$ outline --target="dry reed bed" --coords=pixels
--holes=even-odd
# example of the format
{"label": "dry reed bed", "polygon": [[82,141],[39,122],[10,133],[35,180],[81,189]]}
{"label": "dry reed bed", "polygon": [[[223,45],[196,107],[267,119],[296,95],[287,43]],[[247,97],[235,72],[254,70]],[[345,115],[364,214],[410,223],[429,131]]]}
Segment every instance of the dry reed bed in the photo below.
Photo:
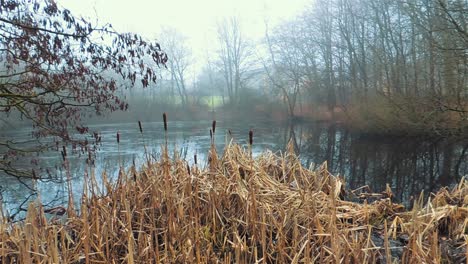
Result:
{"label": "dry reed bed", "polygon": [[423,206],[419,200],[411,211],[405,211],[401,205],[392,203],[390,198],[382,198],[370,203],[357,203],[344,200],[347,195],[342,179],[330,175],[325,164],[316,172],[302,166],[297,156],[291,150],[280,156],[267,152],[252,160],[250,151],[231,143],[220,157],[211,147],[207,168],[191,167],[177,156],[170,158],[164,146],[160,160],[149,162],[140,169],[132,168],[128,172],[121,171],[117,181],[111,184],[103,174],[104,187],[97,184],[94,175],[85,180],[85,193],[81,201],[80,213],[76,214],[70,210],[67,218],[47,220],[40,202],[31,203],[25,221],[13,224],[3,220],[0,224],[0,263],[393,263],[417,263],[466,262],[468,223],[468,181],[464,179],[452,190],[442,189]]}

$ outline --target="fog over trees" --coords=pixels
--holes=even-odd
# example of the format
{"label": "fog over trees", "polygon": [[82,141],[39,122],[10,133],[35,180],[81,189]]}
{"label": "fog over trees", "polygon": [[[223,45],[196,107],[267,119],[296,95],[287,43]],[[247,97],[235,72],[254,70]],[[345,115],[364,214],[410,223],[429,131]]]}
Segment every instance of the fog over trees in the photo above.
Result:
{"label": "fog over trees", "polygon": [[[299,103],[308,104],[326,104],[330,111],[336,107],[341,107],[350,114],[388,121],[398,119],[400,123],[410,129],[442,128],[451,125],[445,120],[450,116],[459,116],[458,120],[466,125],[467,111],[467,50],[468,46],[466,18],[467,5],[465,1],[317,1],[299,17],[273,30],[267,37],[267,43],[270,47],[272,71],[281,72],[293,85],[287,85],[289,89],[298,85],[298,90],[309,98]],[[295,108],[296,100],[289,100],[290,108]],[[293,98],[296,93],[294,89],[283,94],[290,94]],[[395,125],[391,122],[386,122],[390,127]]]}
{"label": "fog over trees", "polygon": [[[369,0],[317,0],[306,7],[300,15],[272,28],[265,18],[266,31],[259,42],[245,37],[244,30],[247,25],[234,16],[219,21],[217,25],[217,50],[209,52],[205,61],[199,65],[202,70],[192,80],[183,83],[189,96],[179,94],[182,104],[200,103],[208,100],[199,100],[198,96],[221,96],[218,106],[235,110],[247,108],[241,106],[244,99],[248,98],[251,110],[282,113],[290,119],[307,118],[345,121],[360,129],[382,133],[411,133],[415,134],[434,133],[438,135],[459,134],[466,130],[468,114],[467,109],[467,52],[468,46],[467,23],[467,3],[462,0],[403,1]],[[174,63],[179,61],[176,55]],[[186,52],[190,53],[188,46]]]}

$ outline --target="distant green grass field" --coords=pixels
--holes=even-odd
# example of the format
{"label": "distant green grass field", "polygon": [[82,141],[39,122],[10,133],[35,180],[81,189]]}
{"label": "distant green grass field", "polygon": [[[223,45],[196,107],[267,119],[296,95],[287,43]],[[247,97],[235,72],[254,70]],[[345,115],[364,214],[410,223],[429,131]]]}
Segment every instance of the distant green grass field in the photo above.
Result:
{"label": "distant green grass field", "polygon": [[204,96],[200,98],[200,102],[205,105],[211,108],[213,107],[214,108],[221,106],[223,104],[222,97],[223,96]]}
{"label": "distant green grass field", "polygon": [[[189,96],[190,103],[197,101],[201,104],[210,108],[215,108],[221,106],[222,106],[223,103],[222,96],[203,96],[195,98]],[[167,103],[179,106],[182,104],[182,100],[180,96],[176,96],[172,97],[170,96],[166,96],[168,97],[161,97],[157,99]],[[148,100],[148,98],[137,98],[133,100],[137,101],[136,102]]]}

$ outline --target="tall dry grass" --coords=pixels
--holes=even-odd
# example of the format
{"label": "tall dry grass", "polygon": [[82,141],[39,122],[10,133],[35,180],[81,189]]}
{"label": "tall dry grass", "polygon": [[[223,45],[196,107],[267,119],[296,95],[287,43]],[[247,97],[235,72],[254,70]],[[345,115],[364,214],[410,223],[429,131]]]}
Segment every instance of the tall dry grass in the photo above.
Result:
{"label": "tall dry grass", "polygon": [[411,211],[405,211],[402,205],[392,203],[390,190],[373,202],[356,203],[343,199],[349,194],[342,179],[329,174],[325,163],[317,172],[303,167],[291,148],[281,156],[268,151],[253,159],[249,150],[230,142],[220,156],[213,145],[209,153],[209,164],[203,169],[198,164],[190,165],[176,156],[170,159],[167,147],[163,145],[161,158],[147,163],[141,168],[132,167],[127,171],[121,171],[116,182],[109,182],[106,174],[102,175],[104,186],[99,186],[92,172],[86,179],[79,213],[73,213],[67,217],[47,217],[39,201],[30,204],[26,219],[19,223],[10,223],[5,216],[0,222],[0,263],[401,263],[465,263],[467,258],[468,222],[468,182],[465,178],[453,190],[443,189],[423,205],[422,199],[416,202]]}

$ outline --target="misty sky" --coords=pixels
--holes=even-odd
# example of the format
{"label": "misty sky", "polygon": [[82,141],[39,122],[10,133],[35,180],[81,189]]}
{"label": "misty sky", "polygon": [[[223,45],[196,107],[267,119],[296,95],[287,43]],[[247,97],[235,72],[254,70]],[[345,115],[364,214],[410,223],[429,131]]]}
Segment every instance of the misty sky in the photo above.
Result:
{"label": "misty sky", "polygon": [[258,40],[264,36],[266,19],[271,27],[300,13],[304,6],[308,5],[313,0],[288,0],[284,1],[270,0],[129,0],[58,0],[59,4],[70,10],[76,15],[81,15],[96,23],[96,18],[100,24],[111,23],[119,32],[136,32],[149,39],[155,39],[162,27],[173,27],[188,37],[189,43],[197,60],[203,61],[206,53],[215,49],[216,39],[216,23],[224,17],[236,16],[240,18],[242,29],[245,35],[254,40]]}

